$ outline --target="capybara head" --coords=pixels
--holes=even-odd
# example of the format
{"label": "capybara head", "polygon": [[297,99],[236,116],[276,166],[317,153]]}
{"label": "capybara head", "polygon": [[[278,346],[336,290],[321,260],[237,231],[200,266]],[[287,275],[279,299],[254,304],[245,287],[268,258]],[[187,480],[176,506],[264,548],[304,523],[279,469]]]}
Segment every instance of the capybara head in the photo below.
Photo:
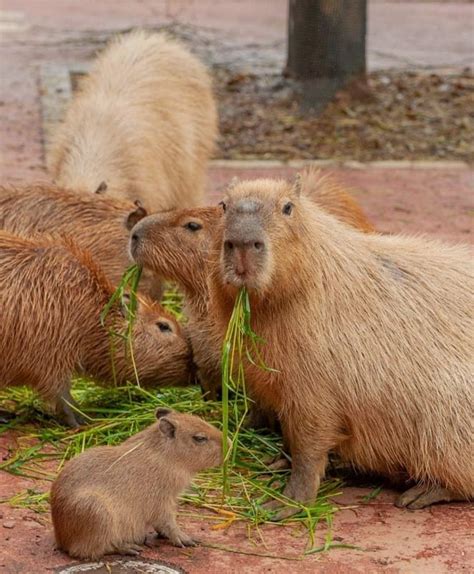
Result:
{"label": "capybara head", "polygon": [[[138,296],[132,333],[133,347],[133,356],[136,366],[140,383],[144,386],[179,386],[195,383],[195,367],[192,360],[192,352],[190,343],[185,332],[171,314],[165,311],[161,305],[143,296]],[[117,361],[127,360],[127,368],[122,371],[130,376],[130,359],[127,355],[127,341],[122,341],[114,344],[120,351],[115,353]],[[128,308],[124,308],[124,322],[127,322]],[[121,330],[127,329],[125,323]]]}
{"label": "capybara head", "polygon": [[215,226],[222,216],[221,208],[217,207],[204,207],[200,208],[167,211],[151,215],[144,218],[131,229],[130,246],[130,254],[136,263],[150,269],[165,278],[174,279],[195,272],[197,263],[206,255]]}
{"label": "capybara head", "polygon": [[279,180],[260,179],[238,183],[231,187],[222,204],[224,213],[221,252],[221,270],[224,284],[234,289],[242,287],[263,294],[273,285],[296,280],[294,272],[298,265],[300,237],[304,220],[300,216],[300,190],[298,185]]}
{"label": "capybara head", "polygon": [[171,464],[177,463],[190,472],[196,472],[222,464],[223,459],[222,432],[197,416],[177,412],[167,408],[157,408],[156,415],[158,421],[155,428],[161,435],[161,439],[165,439],[165,448]]}

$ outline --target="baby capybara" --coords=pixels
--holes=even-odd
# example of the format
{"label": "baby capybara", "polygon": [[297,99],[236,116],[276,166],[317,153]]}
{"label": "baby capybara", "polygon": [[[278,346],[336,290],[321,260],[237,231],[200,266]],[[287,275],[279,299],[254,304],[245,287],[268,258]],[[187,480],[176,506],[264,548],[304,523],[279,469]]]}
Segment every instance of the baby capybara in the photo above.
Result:
{"label": "baby capybara", "polygon": [[[89,251],[113,285],[118,285],[126,268],[131,264],[128,253],[129,230],[126,228],[148,214],[143,207],[135,205],[131,202],[105,196],[80,195],[70,190],[62,189],[50,184],[16,185],[0,186],[0,229],[24,236],[46,233],[71,236],[78,246]],[[140,283],[140,291],[149,295],[158,300],[161,294],[160,278],[150,276],[150,272],[146,272]]]}
{"label": "baby capybara", "polygon": [[[473,358],[474,350],[472,259],[469,249],[419,237],[389,236],[359,233],[313,205],[300,189],[284,181],[258,180],[239,183],[230,191],[223,204],[224,214],[211,264],[209,310],[214,331],[223,339],[239,288],[248,289],[253,329],[265,342],[260,349],[263,361],[274,370],[263,370],[250,363],[245,364],[246,383],[255,397],[278,414],[292,454],[292,474],[283,494],[304,504],[314,499],[327,464],[328,452],[334,450],[360,469],[390,475],[402,470],[418,484],[399,497],[397,505],[417,509],[438,501],[468,499],[474,495],[474,473],[472,451]],[[285,509],[277,517],[288,515],[295,509]]]}
{"label": "baby capybara", "polygon": [[[35,389],[46,399],[53,403],[58,414],[63,414],[67,423],[73,426],[77,424],[70,392],[71,377],[75,373],[83,374],[103,383],[136,381],[128,342],[124,336],[127,325],[127,308],[118,303],[112,306],[102,327],[101,314],[113,293],[113,288],[89,254],[68,241],[57,243],[47,238],[27,239],[0,230],[0,289],[2,303],[0,329],[1,358],[0,365],[0,387],[27,385]],[[175,320],[159,305],[141,296],[133,324],[132,341],[133,355],[141,386],[188,384],[192,375],[192,355],[187,338]],[[118,334],[111,337],[110,330]]]}
{"label": "baby capybara", "polygon": [[[138,264],[164,278],[178,283],[185,295],[185,312],[188,317],[188,331],[192,343],[195,361],[199,368],[199,373],[202,386],[210,398],[215,398],[221,385],[221,342],[219,338],[213,339],[208,326],[208,301],[209,297],[207,285],[209,251],[212,241],[213,234],[222,216],[221,207],[204,207],[158,213],[144,218],[132,229],[130,248],[131,256]],[[346,223],[366,232],[375,231],[363,211],[349,191],[328,175],[322,175],[320,171],[310,167],[299,173],[299,183],[307,196],[311,198],[316,204]]]}
{"label": "baby capybara", "polygon": [[76,558],[95,559],[107,554],[116,553],[137,555],[141,550],[149,528],[166,537],[176,546],[194,546],[197,542],[180,529],[176,522],[177,498],[186,489],[197,472],[221,464],[222,460],[222,433],[199,417],[175,412],[165,408],[159,408],[156,413],[158,421],[116,447],[104,446],[89,449],[67,463],[59,476],[53,484],[51,492],[51,509],[57,546]]}
{"label": "baby capybara", "polygon": [[70,103],[63,123],[55,134],[49,159],[50,170],[57,184],[84,193],[101,193],[133,201],[139,199],[147,209],[154,211],[196,205],[201,202],[204,190],[207,163],[213,151],[217,132],[217,116],[210,75],[203,64],[181,43],[162,34],[139,31],[115,37],[98,57],[88,75],[80,84],[79,90]]}

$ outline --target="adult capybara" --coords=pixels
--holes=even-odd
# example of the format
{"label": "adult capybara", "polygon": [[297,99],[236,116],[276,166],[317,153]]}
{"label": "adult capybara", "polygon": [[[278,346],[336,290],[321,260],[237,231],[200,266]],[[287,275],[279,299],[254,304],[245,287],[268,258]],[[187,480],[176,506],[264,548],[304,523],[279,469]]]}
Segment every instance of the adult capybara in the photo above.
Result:
{"label": "adult capybara", "polygon": [[[292,456],[292,473],[284,493],[299,502],[313,501],[327,464],[328,451],[335,450],[360,469],[387,474],[403,471],[418,484],[401,496],[396,504],[414,509],[445,500],[469,499],[474,493],[474,473],[472,451],[472,362],[474,350],[472,258],[469,249],[423,238],[359,233],[318,208],[298,188],[283,181],[265,180],[247,181],[235,186],[224,201],[221,229],[216,234],[216,252],[211,263],[209,311],[215,333],[223,338],[238,290],[245,287],[249,292],[253,330],[265,341],[260,351],[265,364],[275,370],[265,371],[249,363],[245,365],[246,383],[254,396],[266,407],[278,413]],[[278,517],[292,513],[287,508]]]}
{"label": "adult capybara", "polygon": [[[63,413],[68,424],[75,426],[76,420],[70,390],[71,377],[75,373],[87,375],[102,383],[135,381],[135,374],[128,341],[124,337],[127,325],[126,311],[119,302],[111,307],[105,319],[105,326],[101,325],[101,314],[113,293],[113,288],[89,254],[70,242],[59,243],[46,238],[26,239],[0,230],[0,290],[2,303],[0,329],[1,358],[0,363],[0,387],[29,385],[54,404],[58,413]],[[189,383],[192,375],[192,355],[187,338],[177,323],[162,307],[145,297],[140,297],[133,324],[132,341],[133,357],[141,386]],[[118,335],[111,337],[111,329]]]}
{"label": "adult capybara", "polygon": [[74,557],[93,560],[107,554],[116,553],[137,555],[141,550],[150,526],[177,546],[194,546],[197,542],[182,531],[176,523],[177,497],[186,489],[197,472],[221,464],[222,460],[222,433],[199,417],[175,412],[165,408],[159,408],[156,413],[158,421],[117,446],[105,446],[89,449],[67,463],[59,476],[53,484],[51,492],[51,509],[57,545]]}
{"label": "adult capybara", "polygon": [[[208,325],[208,301],[209,297],[207,285],[209,250],[212,242],[213,234],[222,216],[222,209],[218,207],[204,207],[158,213],[144,218],[132,229],[130,248],[131,256],[138,264],[164,278],[178,283],[185,295],[185,312],[188,317],[188,330],[192,343],[195,361],[199,368],[199,374],[202,386],[210,398],[215,398],[221,385],[221,342],[219,338],[213,340]],[[348,224],[366,232],[374,230],[361,208],[353,198],[350,192],[330,176],[310,167],[304,170],[298,176],[299,183],[306,194],[318,205]]]}
{"label": "adult capybara", "polygon": [[[129,233],[126,227],[148,214],[143,207],[135,205],[131,202],[110,197],[79,195],[73,191],[59,188],[50,184],[29,184],[20,186],[0,186],[0,228],[15,234],[29,236],[43,233],[65,235],[72,237],[77,245],[89,251],[113,285],[118,285],[125,270],[131,264],[128,253],[128,245]],[[161,294],[160,281],[158,277],[151,277],[150,272],[146,272],[140,284],[141,291],[159,300]]]}
{"label": "adult capybara", "polygon": [[57,184],[87,193],[102,193],[134,201],[139,199],[147,209],[155,211],[199,204],[203,195],[207,163],[213,150],[217,132],[217,117],[210,76],[202,63],[177,41],[163,34],[135,31],[114,39],[98,57],[89,75],[81,82],[78,94],[74,96],[67,110],[63,124],[59,128],[53,140],[49,162],[50,170]]}

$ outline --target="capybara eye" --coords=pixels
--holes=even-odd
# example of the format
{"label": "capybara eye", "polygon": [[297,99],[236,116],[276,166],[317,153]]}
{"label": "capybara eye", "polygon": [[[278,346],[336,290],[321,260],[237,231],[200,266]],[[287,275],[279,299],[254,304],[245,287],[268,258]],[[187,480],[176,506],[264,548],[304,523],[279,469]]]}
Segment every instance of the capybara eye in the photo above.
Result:
{"label": "capybara eye", "polygon": [[292,212],[294,205],[292,202],[289,202],[285,204],[282,211],[284,215],[290,215]]}
{"label": "capybara eye", "polygon": [[207,441],[208,441],[208,437],[206,435],[202,434],[197,434],[192,436],[193,439],[196,443],[201,444]]}
{"label": "capybara eye", "polygon": [[226,205],[224,201],[222,201],[218,203],[220,204],[218,205],[222,206],[222,209],[225,213],[226,209]]}
{"label": "capybara eye", "polygon": [[233,249],[234,245],[231,241],[227,240],[224,242],[224,246],[226,250],[231,251]]}
{"label": "capybara eye", "polygon": [[193,232],[197,231],[201,229],[202,229],[202,225],[194,221],[190,221],[184,225],[184,229],[185,228]]}
{"label": "capybara eye", "polygon": [[161,321],[158,321],[157,324],[156,324],[160,331],[164,333],[165,332],[172,332],[172,329],[169,323]]}
{"label": "capybara eye", "polygon": [[260,251],[262,248],[263,250],[264,244],[261,242],[255,242],[254,244],[254,248],[258,251]]}

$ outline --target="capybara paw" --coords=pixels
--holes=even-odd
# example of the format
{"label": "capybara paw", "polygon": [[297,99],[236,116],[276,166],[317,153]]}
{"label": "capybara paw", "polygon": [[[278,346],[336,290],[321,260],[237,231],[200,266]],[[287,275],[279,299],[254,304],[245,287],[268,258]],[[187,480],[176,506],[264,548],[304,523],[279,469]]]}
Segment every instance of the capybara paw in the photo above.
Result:
{"label": "capybara paw", "polygon": [[279,511],[271,517],[271,521],[276,522],[283,520],[297,514],[300,510],[301,509],[290,506],[286,506]]}
{"label": "capybara paw", "polygon": [[404,492],[396,501],[395,505],[400,508],[407,508],[411,510],[416,510],[424,508],[438,502],[447,502],[457,498],[451,492],[443,487],[426,487],[418,485]]}
{"label": "capybara paw", "polygon": [[198,542],[186,534],[182,532],[180,532],[176,535],[169,539],[172,543],[172,544],[178,547],[192,547],[197,546]]}
{"label": "capybara paw", "polygon": [[116,553],[123,555],[138,556],[142,550],[142,547],[139,545],[131,543],[132,544],[126,544],[119,546],[114,547]]}
{"label": "capybara paw", "polygon": [[276,457],[268,464],[268,469],[274,471],[291,469],[291,463],[286,456],[280,455]]}
{"label": "capybara paw", "polygon": [[262,506],[266,511],[273,514],[269,517],[271,521],[278,521],[282,520],[299,512],[299,509],[292,506],[286,506],[283,502],[276,500],[270,500],[265,502]]}

